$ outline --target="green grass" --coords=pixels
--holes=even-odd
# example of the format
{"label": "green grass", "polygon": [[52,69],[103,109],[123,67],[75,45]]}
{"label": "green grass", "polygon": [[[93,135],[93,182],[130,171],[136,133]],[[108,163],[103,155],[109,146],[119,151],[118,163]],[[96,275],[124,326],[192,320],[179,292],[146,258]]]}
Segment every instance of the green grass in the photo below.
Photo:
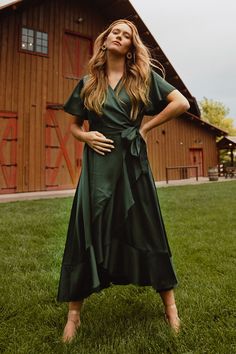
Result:
{"label": "green grass", "polygon": [[0,352],[32,354],[45,353],[104,354],[146,354],[150,353],[177,354],[201,354],[208,353],[231,354],[236,353],[235,333],[236,323],[236,296],[235,285],[236,263],[236,181],[201,185],[159,188],[158,193],[179,280],[179,286],[175,292],[183,327],[182,331],[178,337],[172,335],[164,321],[162,304],[159,296],[151,287],[121,286],[113,286],[89,297],[85,302],[81,316],[82,326],[75,342],[69,346],[63,345],[60,340],[66,318],[67,304],[57,304],[56,298],[59,273],[72,200],[68,198],[15,202],[0,205],[0,224],[1,232],[0,267],[1,271],[0,288],[1,323],[0,336]]}

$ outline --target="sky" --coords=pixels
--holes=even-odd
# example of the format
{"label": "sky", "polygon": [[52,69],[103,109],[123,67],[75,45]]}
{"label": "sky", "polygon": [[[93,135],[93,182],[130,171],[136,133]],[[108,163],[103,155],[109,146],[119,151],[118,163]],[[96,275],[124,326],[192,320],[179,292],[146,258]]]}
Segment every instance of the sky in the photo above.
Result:
{"label": "sky", "polygon": [[236,128],[236,0],[129,0],[132,4],[148,28],[186,86],[192,95],[199,101],[205,97],[222,103],[231,110],[227,116],[234,119],[234,125]]}

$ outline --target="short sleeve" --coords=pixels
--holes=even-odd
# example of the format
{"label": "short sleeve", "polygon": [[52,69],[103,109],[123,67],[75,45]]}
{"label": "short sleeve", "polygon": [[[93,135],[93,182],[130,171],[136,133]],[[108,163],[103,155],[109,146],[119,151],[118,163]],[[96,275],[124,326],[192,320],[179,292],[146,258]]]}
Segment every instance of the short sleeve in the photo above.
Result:
{"label": "short sleeve", "polygon": [[83,79],[81,79],[75,87],[72,93],[68,98],[64,105],[63,104],[64,111],[72,115],[80,116],[81,118],[86,119],[87,119],[87,111],[84,105],[83,101],[80,96],[84,83]]}
{"label": "short sleeve", "polygon": [[166,97],[167,97],[169,93],[176,89],[176,88],[169,83],[167,81],[154,71],[152,69],[151,74],[150,88],[149,99],[150,103],[148,105],[145,110],[145,114],[148,115],[154,115],[159,113],[165,106],[167,101],[166,102]]}

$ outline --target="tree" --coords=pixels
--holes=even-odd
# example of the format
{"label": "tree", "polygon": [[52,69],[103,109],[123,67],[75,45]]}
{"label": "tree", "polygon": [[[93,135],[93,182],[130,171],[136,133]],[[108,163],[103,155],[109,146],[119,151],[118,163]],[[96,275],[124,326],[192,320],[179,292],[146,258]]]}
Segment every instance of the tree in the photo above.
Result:
{"label": "tree", "polygon": [[202,101],[199,102],[201,112],[201,116],[203,120],[218,127],[223,130],[227,131],[229,135],[234,136],[236,135],[236,129],[234,126],[234,121],[232,118],[226,117],[229,113],[230,109],[223,104],[223,103],[215,101],[211,99],[207,99],[205,96]]}

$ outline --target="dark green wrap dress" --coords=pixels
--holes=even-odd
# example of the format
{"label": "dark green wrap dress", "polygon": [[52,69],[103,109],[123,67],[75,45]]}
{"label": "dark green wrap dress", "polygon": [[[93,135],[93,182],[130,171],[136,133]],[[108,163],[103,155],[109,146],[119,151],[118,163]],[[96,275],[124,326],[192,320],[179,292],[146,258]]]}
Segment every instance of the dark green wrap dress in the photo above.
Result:
{"label": "dark green wrap dress", "polygon": [[154,181],[147,157],[146,144],[139,132],[140,126],[144,115],[154,115],[161,111],[166,103],[166,96],[175,88],[155,72],[151,71],[150,104],[146,107],[140,107],[139,117],[134,121],[130,120],[131,103],[124,86],[117,96],[117,85],[115,89],[108,87],[106,101],[103,107],[103,116],[97,116],[95,112],[86,110],[80,97],[80,93],[84,83],[84,79],[80,80],[64,106],[64,110],[73,115],[77,115],[89,121],[89,130],[98,131],[114,141],[115,148],[103,156],[97,153],[86,144],[84,146],[82,170],[74,198],[72,207],[62,265],[57,300],[62,301],[74,301],[81,300],[96,292],[108,287],[112,284],[134,284],[142,286],[151,286],[158,292],[174,288],[178,284],[172,261],[172,257],[167,238]]}

